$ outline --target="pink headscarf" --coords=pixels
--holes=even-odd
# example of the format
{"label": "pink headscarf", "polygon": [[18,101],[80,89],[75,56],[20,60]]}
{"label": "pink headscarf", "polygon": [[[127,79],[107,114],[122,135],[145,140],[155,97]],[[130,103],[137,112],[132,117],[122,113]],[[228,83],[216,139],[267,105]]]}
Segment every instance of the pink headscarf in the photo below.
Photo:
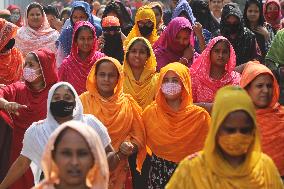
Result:
{"label": "pink headscarf", "polygon": [[[266,1],[263,7],[263,12],[265,19],[268,23],[272,25],[273,29],[277,31],[277,30],[281,29],[281,23],[280,23],[282,15],[281,12],[281,8],[279,0],[266,0]],[[267,11],[267,6],[272,3],[273,3],[277,6],[279,11],[278,10],[278,15],[277,19],[272,19],[268,18]]]}
{"label": "pink headscarf", "polygon": [[16,47],[22,52],[23,56],[27,56],[25,55],[30,52],[44,47],[45,48],[49,49],[54,53],[56,53],[57,49],[56,50],[55,42],[59,36],[59,33],[55,30],[51,28],[49,24],[45,13],[43,11],[43,21],[44,19],[42,26],[37,30],[32,29],[28,24],[27,14],[28,6],[26,12],[24,26],[19,29],[17,34],[15,38],[16,42],[15,47]]}
{"label": "pink headscarf", "polygon": [[[212,39],[206,48],[199,57],[195,60],[190,69],[192,79],[192,83],[193,101],[196,102],[213,102],[216,93],[218,89],[224,86],[229,84],[238,85],[240,81],[240,74],[234,71],[236,64],[236,57],[235,52],[233,48],[228,39],[222,36],[219,36]],[[212,49],[219,40],[226,40],[230,45],[230,57],[228,62],[225,66],[226,72],[220,80],[217,80],[210,78],[210,71],[211,65],[210,54]]]}
{"label": "pink headscarf", "polygon": [[158,39],[153,46],[154,52],[156,56],[157,62],[157,70],[159,70],[166,65],[172,62],[178,62],[179,60],[183,55],[183,51],[179,51],[175,49],[176,44],[175,40],[177,33],[183,29],[189,29],[191,33],[190,34],[190,44],[193,48],[194,46],[194,32],[192,31],[192,27],[190,21],[187,19],[183,17],[176,17],[170,22],[165,30]]}
{"label": "pink headscarf", "polygon": [[[66,81],[70,83],[76,90],[78,94],[79,95],[84,92],[86,91],[86,83],[87,77],[94,63],[99,59],[105,55],[97,50],[97,41],[95,33],[95,28],[90,22],[86,21],[80,21],[75,24],[74,28],[72,46],[70,55],[64,59],[62,64],[59,69],[59,77],[61,81]],[[76,43],[74,38],[77,31],[81,26],[85,26],[90,27],[94,34],[93,47],[90,54],[85,60],[81,60],[78,53],[78,48],[77,43]]]}
{"label": "pink headscarf", "polygon": [[98,135],[93,128],[80,122],[76,121],[69,121],[61,125],[53,132],[49,139],[42,157],[42,165],[45,178],[40,184],[34,187],[34,189],[55,189],[54,184],[58,184],[60,182],[59,177],[59,173],[60,171],[54,161],[52,155],[52,153],[55,147],[54,145],[59,135],[66,129],[71,129],[76,131],[84,138],[88,145],[90,149],[93,156],[95,162],[93,166],[89,171],[86,178],[86,185],[92,189],[108,189],[109,174],[109,170],[105,151]]}

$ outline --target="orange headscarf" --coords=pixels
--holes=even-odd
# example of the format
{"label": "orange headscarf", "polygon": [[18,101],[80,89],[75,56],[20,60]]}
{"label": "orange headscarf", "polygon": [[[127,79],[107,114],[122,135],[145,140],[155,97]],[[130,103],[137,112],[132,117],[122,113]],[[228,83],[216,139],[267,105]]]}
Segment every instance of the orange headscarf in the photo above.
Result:
{"label": "orange headscarf", "polygon": [[[3,84],[8,85],[17,81],[20,80],[21,76],[22,76],[23,64],[24,60],[21,53],[18,49],[14,47],[10,50],[4,53],[0,53],[0,84]],[[5,20],[0,18],[0,52],[10,40],[15,37],[18,27],[15,25]]]}
{"label": "orange headscarf", "polygon": [[[146,131],[146,137],[147,145],[155,155],[166,160],[175,162],[177,163],[190,154],[200,151],[203,147],[207,133],[209,129],[210,116],[203,108],[193,105],[191,91],[191,84],[189,70],[186,66],[176,62],[168,65],[161,69],[158,85],[158,92],[155,101],[144,110],[143,115],[143,120]],[[182,98],[182,102],[178,111],[176,112],[169,107],[163,94],[160,90],[164,76],[170,70],[174,71],[180,78],[183,85]]]}
{"label": "orange headscarf", "polygon": [[279,171],[281,176],[284,176],[284,133],[284,108],[278,103],[279,97],[279,86],[276,79],[271,71],[265,66],[256,61],[250,61],[246,66],[242,74],[242,77],[240,83],[241,87],[245,88],[247,86],[260,74],[268,74],[272,76],[274,81],[273,86],[273,96],[272,100],[270,104],[267,108],[261,109],[257,109],[256,113],[258,126],[260,127],[261,139],[261,143],[263,152],[267,154],[272,158],[276,165]]}
{"label": "orange headscarf", "polygon": [[100,188],[101,189],[107,189],[108,182],[109,176],[109,172],[106,155],[103,146],[99,137],[92,127],[85,125],[81,122],[75,121],[70,121],[61,125],[56,129],[50,137],[46,146],[42,159],[42,165],[45,178],[40,184],[34,187],[34,189],[55,189],[54,184],[58,184],[60,182],[59,177],[59,173],[60,171],[54,161],[52,157],[52,153],[55,147],[56,140],[62,132],[66,129],[71,129],[77,131],[86,141],[90,149],[94,159],[94,165],[88,172],[86,180],[86,184],[89,188],[94,189]]}
{"label": "orange headscarf", "polygon": [[[141,108],[139,106],[131,96],[123,93],[123,71],[119,61],[113,58],[109,57],[103,57],[96,62],[93,66],[88,76],[86,84],[87,92],[83,93],[80,97],[83,105],[84,113],[92,114],[98,118],[106,127],[112,141],[112,144],[115,150],[118,151],[120,144],[125,141],[129,141],[133,142],[138,145],[139,152],[138,156],[145,157],[145,132],[141,116],[142,112]],[[96,83],[96,65],[102,61],[108,61],[113,63],[116,67],[119,73],[119,79],[116,87],[115,88],[114,95],[106,99],[99,94]],[[125,181],[126,177],[126,172],[125,168],[128,164],[127,160],[121,160],[120,164],[115,171],[111,173],[110,180],[110,184],[112,189],[121,189]],[[142,165],[138,164],[138,169],[141,169]]]}

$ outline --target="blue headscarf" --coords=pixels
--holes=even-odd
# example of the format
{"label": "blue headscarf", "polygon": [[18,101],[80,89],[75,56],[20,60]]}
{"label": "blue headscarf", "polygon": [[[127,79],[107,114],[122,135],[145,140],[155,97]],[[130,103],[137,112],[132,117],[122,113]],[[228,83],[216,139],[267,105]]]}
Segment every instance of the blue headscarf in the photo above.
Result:
{"label": "blue headscarf", "polygon": [[[67,26],[63,28],[59,37],[57,41],[56,42],[57,47],[60,45],[64,52],[65,56],[69,55],[71,50],[72,42],[73,29],[74,23],[72,23],[71,18],[66,21]],[[95,27],[96,31],[96,36],[100,36],[102,32],[102,29],[99,22],[95,20],[95,19],[91,12],[91,9],[89,4],[83,1],[75,1],[72,3],[71,16],[73,13],[75,8],[82,7],[85,11],[85,12],[88,16],[88,21]]]}
{"label": "blue headscarf", "polygon": [[194,25],[196,20],[196,19],[193,14],[192,10],[188,2],[186,1],[188,0],[179,0],[176,7],[173,12],[172,19],[177,18],[175,17],[179,17],[180,14],[184,11],[185,11],[188,17],[188,18],[192,25]]}

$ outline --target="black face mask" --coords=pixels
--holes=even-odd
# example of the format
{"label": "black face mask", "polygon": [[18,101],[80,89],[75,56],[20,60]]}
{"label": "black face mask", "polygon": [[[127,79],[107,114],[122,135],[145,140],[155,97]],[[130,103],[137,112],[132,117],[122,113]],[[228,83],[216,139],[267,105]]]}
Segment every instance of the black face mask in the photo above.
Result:
{"label": "black face mask", "polygon": [[6,51],[7,51],[13,48],[15,44],[15,40],[13,37],[12,40],[11,38],[5,46],[4,46],[3,50]]}
{"label": "black face mask", "polygon": [[153,25],[150,27],[149,27],[145,25],[146,26],[140,27],[139,28],[140,34],[144,37],[148,37],[152,32],[154,28],[154,25]]}
{"label": "black face mask", "polygon": [[63,100],[59,100],[61,101],[51,102],[50,107],[51,112],[53,116],[58,117],[65,117],[69,116],[73,114],[73,110],[75,106],[75,102],[68,102]]}
{"label": "black face mask", "polygon": [[231,34],[235,34],[239,32],[240,28],[240,24],[239,23],[237,24],[225,24],[224,30],[225,28],[225,34],[230,35]]}

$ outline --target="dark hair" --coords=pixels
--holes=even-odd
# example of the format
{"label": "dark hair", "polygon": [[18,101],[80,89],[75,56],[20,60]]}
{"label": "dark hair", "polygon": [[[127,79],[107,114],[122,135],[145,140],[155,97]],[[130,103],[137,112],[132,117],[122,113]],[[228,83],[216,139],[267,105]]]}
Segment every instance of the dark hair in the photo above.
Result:
{"label": "dark hair", "polygon": [[36,8],[40,9],[42,16],[44,14],[44,10],[43,7],[38,3],[34,2],[30,4],[29,3],[27,10],[27,18],[28,16],[28,15],[31,10],[31,9]]}
{"label": "dark hair", "polygon": [[141,42],[142,42],[143,46],[146,48],[148,59],[150,57],[151,53],[150,54],[150,49],[145,41],[145,40],[139,38],[137,39],[132,43],[128,49],[128,51],[126,53],[126,57],[128,60],[129,52],[129,51],[136,43]]}
{"label": "dark hair", "polygon": [[68,88],[67,89],[67,91],[68,89],[74,98],[75,98],[75,95],[72,89],[67,85],[64,84],[59,86],[55,89],[56,92],[59,88],[64,87]]}
{"label": "dark hair", "polygon": [[257,5],[257,6],[259,10],[259,15],[258,24],[262,26],[264,25],[265,19],[263,13],[262,5],[263,7],[261,0],[247,0],[245,5],[244,14],[243,19],[244,17],[244,22],[246,27],[250,28],[250,22],[247,17],[247,11],[250,5],[254,4]]}
{"label": "dark hair", "polygon": [[52,151],[52,157],[54,161],[56,151],[57,151],[58,144],[60,143],[63,137],[69,129],[72,129],[70,128],[66,128],[64,129],[63,129],[57,137],[54,143],[54,147]]}
{"label": "dark hair", "polygon": [[72,11],[70,17],[71,24],[74,25],[74,23],[72,19],[73,14],[75,10],[79,10],[85,13],[88,18],[89,18],[89,16],[84,8],[79,6],[80,7],[75,7]]}
{"label": "dark hair", "polygon": [[82,25],[84,26],[79,27],[77,31],[75,32],[74,36],[74,40],[77,41],[79,33],[84,30],[87,30],[91,32],[95,39],[96,35],[92,29],[88,26],[86,25]]}
{"label": "dark hair", "polygon": [[51,5],[47,5],[49,6],[46,6],[43,8],[46,15],[47,14],[52,15],[56,17],[57,18],[59,18],[59,12],[57,8]]}
{"label": "dark hair", "polygon": [[218,43],[222,42],[226,43],[226,44],[230,51],[230,42],[228,40],[224,39],[221,39],[217,41],[212,48],[214,48]]}

